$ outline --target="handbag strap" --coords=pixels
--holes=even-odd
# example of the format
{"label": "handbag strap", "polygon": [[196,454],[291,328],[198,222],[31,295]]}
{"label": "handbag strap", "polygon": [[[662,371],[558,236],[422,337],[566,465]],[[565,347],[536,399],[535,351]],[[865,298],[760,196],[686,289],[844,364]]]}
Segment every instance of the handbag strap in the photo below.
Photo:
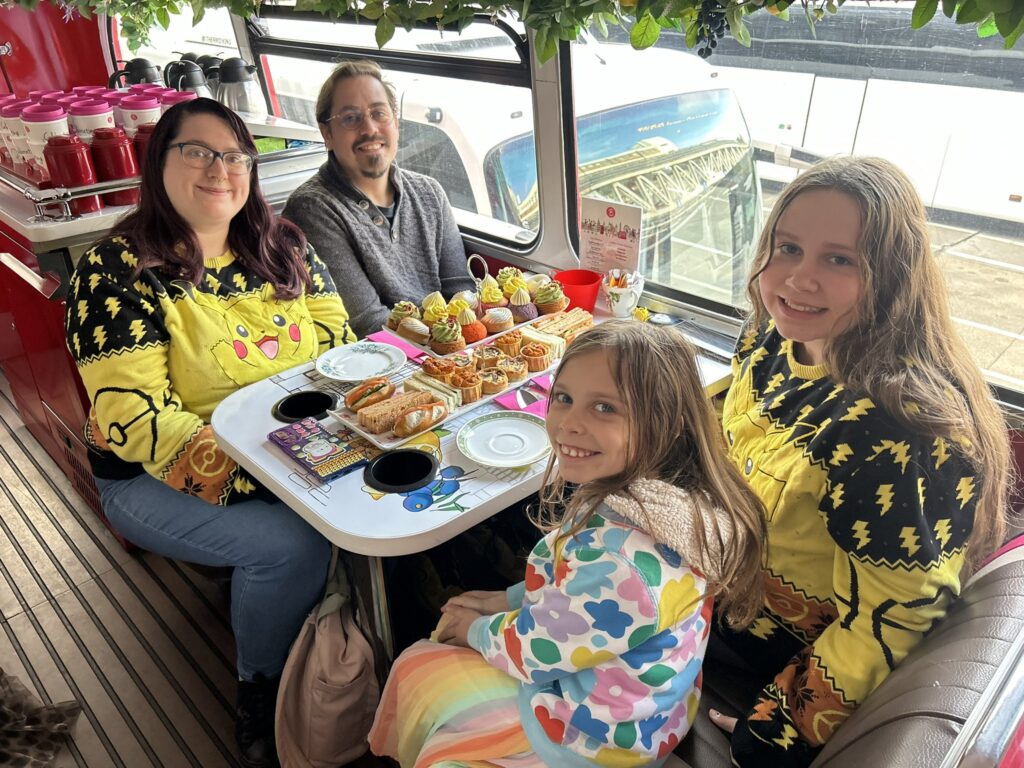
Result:
{"label": "handbag strap", "polygon": [[318,620],[330,614],[338,611],[351,600],[351,586],[337,546],[332,545],[332,553],[327,575],[324,597],[319,607],[317,615]]}

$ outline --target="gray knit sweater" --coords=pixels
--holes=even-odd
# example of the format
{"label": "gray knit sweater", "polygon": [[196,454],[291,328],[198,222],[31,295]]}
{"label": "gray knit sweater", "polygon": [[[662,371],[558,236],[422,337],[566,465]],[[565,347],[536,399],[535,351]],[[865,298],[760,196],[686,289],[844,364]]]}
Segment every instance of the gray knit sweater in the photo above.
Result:
{"label": "gray knit sweater", "polygon": [[300,227],[330,271],[350,316],[350,325],[361,338],[383,327],[392,306],[403,299],[418,302],[430,292],[439,291],[447,298],[461,290],[474,288],[467,272],[464,247],[451,209],[441,185],[430,177],[392,166],[389,177],[395,191],[394,215],[391,223],[361,191],[351,184],[332,154],[313,177],[296,189],[287,202],[283,215]]}

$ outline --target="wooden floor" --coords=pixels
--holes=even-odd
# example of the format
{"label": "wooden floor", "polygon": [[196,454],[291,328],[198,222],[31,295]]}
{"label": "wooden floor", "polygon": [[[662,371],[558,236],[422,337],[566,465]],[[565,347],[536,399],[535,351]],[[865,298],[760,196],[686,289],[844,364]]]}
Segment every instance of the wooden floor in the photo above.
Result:
{"label": "wooden floor", "polygon": [[233,736],[235,682],[233,641],[228,618],[227,589],[196,574],[182,564],[147,553],[128,554],[77,495],[63,475],[21,423],[4,380],[0,379],[0,664],[46,703],[77,699],[83,708],[69,742],[54,764],[60,766],[145,768],[149,766],[213,768],[238,765]]}

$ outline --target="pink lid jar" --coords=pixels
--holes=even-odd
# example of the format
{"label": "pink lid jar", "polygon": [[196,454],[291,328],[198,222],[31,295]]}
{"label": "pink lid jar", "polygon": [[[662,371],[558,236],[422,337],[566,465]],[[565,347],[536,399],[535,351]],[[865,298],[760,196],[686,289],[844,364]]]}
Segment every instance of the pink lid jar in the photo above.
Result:
{"label": "pink lid jar", "polygon": [[145,95],[131,95],[122,99],[119,106],[124,123],[124,130],[129,137],[133,137],[141,124],[157,122],[161,116],[160,103],[158,99],[146,93]]}
{"label": "pink lid jar", "polygon": [[74,102],[69,109],[69,116],[70,126],[83,142],[91,145],[93,133],[97,128],[115,128],[112,106],[105,100],[101,99],[92,99]]}
{"label": "pink lid jar", "polygon": [[69,131],[68,121],[66,112],[59,105],[38,104],[24,108],[21,114],[21,121],[25,129],[28,147],[31,157],[30,162],[38,169],[42,170],[46,168],[43,151],[50,136],[68,135]]}
{"label": "pink lid jar", "polygon": [[0,110],[0,123],[5,141],[11,154],[11,158],[15,166],[20,166],[28,162],[29,152],[25,130],[20,118],[22,110],[34,103],[28,99],[16,99],[5,104]]}
{"label": "pink lid jar", "polygon": [[162,112],[165,112],[172,107],[177,104],[196,99],[198,95],[192,91],[179,91],[173,90],[168,93],[162,94],[160,98]]}

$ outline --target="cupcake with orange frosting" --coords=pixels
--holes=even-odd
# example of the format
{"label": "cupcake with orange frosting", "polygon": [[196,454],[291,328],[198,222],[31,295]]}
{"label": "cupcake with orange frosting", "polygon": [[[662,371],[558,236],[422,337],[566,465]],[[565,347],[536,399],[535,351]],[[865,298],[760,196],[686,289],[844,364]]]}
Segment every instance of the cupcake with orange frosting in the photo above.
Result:
{"label": "cupcake with orange frosting", "polygon": [[508,305],[508,301],[503,294],[501,289],[496,285],[491,286],[489,285],[482,287],[480,296],[481,300],[481,307],[485,312],[491,309],[505,307]]}
{"label": "cupcake with orange frosting", "polygon": [[483,323],[478,320],[475,313],[467,307],[461,311],[456,318],[461,328],[462,335],[466,343],[470,344],[483,339],[487,336],[487,330]]}
{"label": "cupcake with orange frosting", "polygon": [[509,300],[509,308],[512,313],[515,324],[521,323],[535,319],[538,315],[538,308],[530,299],[529,293],[526,288],[520,288],[512,294]]}
{"label": "cupcake with orange frosting", "polygon": [[444,320],[435,323],[431,326],[430,335],[430,347],[437,354],[444,355],[459,351],[465,348],[466,342],[461,333],[461,328],[456,319],[447,316]]}
{"label": "cupcake with orange frosting", "polygon": [[561,284],[557,281],[552,281],[538,288],[535,298],[535,303],[540,314],[552,314],[563,310],[569,305],[569,299],[564,295]]}

